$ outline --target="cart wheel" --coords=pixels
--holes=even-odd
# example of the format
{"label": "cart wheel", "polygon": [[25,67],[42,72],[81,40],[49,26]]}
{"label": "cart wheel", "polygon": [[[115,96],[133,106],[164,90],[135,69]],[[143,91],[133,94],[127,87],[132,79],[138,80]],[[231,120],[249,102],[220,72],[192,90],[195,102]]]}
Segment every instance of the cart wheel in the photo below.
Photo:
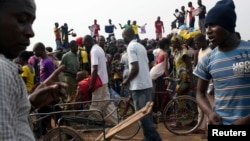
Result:
{"label": "cart wheel", "polygon": [[[127,127],[121,131],[114,135],[114,138],[122,140],[128,140],[134,137],[138,133],[140,129],[140,125],[139,122],[136,122],[131,125]],[[129,102],[125,101],[120,101],[120,102],[117,109],[118,110],[117,114],[118,112],[118,118],[119,122],[123,121],[124,120],[130,116],[131,115],[135,113],[135,110],[133,104]]]}

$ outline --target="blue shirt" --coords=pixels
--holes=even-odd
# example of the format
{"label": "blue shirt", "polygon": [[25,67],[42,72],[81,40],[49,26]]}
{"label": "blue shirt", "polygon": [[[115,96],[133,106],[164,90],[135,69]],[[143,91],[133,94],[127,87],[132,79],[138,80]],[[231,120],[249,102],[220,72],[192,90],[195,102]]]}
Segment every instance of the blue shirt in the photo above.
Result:
{"label": "blue shirt", "polygon": [[230,124],[234,121],[249,114],[250,114],[250,42],[242,41],[237,48],[231,51],[227,52],[220,52],[217,47],[205,56],[198,63],[193,73],[200,78],[208,81],[211,79],[213,80],[215,91],[215,101],[214,110],[217,114],[221,116],[224,124]]}

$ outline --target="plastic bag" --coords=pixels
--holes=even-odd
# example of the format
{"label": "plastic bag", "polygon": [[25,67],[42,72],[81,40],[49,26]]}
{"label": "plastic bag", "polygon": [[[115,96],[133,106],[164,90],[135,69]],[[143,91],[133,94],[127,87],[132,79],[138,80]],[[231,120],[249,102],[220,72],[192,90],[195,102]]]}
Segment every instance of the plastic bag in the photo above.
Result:
{"label": "plastic bag", "polygon": [[150,76],[152,80],[155,80],[162,75],[163,75],[163,74],[165,71],[165,66],[163,61],[162,63],[160,63],[152,67],[150,71]]}

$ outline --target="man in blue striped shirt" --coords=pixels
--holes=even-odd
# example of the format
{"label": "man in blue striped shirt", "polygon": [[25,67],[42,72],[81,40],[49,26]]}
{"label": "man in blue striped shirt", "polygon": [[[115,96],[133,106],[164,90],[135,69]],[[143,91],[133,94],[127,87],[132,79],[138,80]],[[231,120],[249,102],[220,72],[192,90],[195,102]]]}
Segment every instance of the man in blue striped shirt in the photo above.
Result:
{"label": "man in blue striped shirt", "polygon": [[[217,125],[220,124],[228,125],[232,124],[236,125],[243,124],[249,124],[250,122],[250,51],[250,42],[242,41],[236,36],[235,31],[236,19],[235,6],[233,0],[222,0],[217,2],[215,6],[209,11],[205,20],[206,30],[207,36],[210,42],[217,47],[205,56],[198,63],[193,73],[200,78],[198,79],[197,92],[197,101],[200,107],[205,113],[209,118],[209,124]],[[211,107],[206,97],[206,92],[210,79],[212,79],[214,84],[215,104]]]}

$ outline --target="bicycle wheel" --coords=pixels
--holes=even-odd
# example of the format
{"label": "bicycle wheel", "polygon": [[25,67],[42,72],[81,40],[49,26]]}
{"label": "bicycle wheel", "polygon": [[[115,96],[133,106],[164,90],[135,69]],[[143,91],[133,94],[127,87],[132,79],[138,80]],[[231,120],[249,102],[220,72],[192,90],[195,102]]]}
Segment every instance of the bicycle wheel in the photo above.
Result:
{"label": "bicycle wheel", "polygon": [[179,96],[173,99],[168,103],[164,109],[163,115],[164,125],[171,133],[178,135],[186,135],[193,132],[194,131],[198,128],[202,121],[203,119],[204,115],[203,111],[200,115],[202,120],[199,120],[198,122],[198,116],[197,103],[195,99],[196,98],[186,95],[182,95],[184,96]]}
{"label": "bicycle wheel", "polygon": [[74,129],[70,127],[66,126],[61,126],[56,128],[55,128],[51,130],[47,133],[45,135],[43,139],[43,141],[70,141],[68,140],[73,141],[84,141],[83,137]]}
{"label": "bicycle wheel", "polygon": [[[119,103],[117,108],[118,118],[118,122],[120,122],[124,120],[130,116],[131,115],[135,113],[135,110],[133,104],[129,102],[125,101],[120,101],[120,103]],[[132,138],[138,133],[140,129],[140,125],[139,122],[136,122],[131,125],[127,127],[121,131],[114,135],[114,138],[122,140],[128,140]]]}

